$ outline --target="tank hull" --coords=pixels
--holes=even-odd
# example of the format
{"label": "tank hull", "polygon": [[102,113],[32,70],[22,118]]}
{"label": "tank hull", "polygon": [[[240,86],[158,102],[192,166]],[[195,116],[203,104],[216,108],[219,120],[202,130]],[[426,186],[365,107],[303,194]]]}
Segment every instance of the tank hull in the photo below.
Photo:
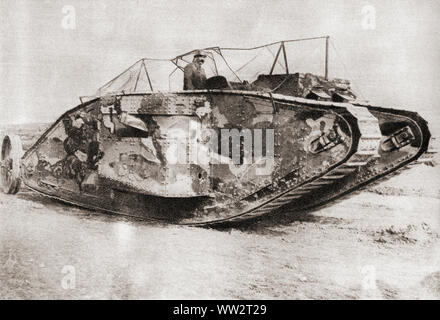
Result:
{"label": "tank hull", "polygon": [[[271,212],[285,206],[301,210],[324,204],[389,174],[414,161],[428,149],[429,133],[424,120],[412,113],[396,112],[359,104],[338,103],[291,97],[286,95],[234,90],[202,90],[170,93],[123,94],[98,98],[80,105],[61,116],[21,158],[21,179],[26,186],[47,196],[92,209],[181,224],[206,225],[251,219]],[[394,134],[408,126],[414,138],[404,146],[394,146]]]}

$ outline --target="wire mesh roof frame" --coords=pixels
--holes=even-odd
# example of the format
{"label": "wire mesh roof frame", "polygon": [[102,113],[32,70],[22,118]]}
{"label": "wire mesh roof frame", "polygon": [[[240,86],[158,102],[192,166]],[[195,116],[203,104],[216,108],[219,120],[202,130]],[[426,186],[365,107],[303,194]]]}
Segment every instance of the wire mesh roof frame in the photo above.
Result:
{"label": "wire mesh roof frame", "polygon": [[[153,86],[147,66],[147,61],[153,61],[170,62],[176,67],[169,73],[168,78],[169,83],[168,87],[170,88],[170,81],[171,77],[179,68],[183,73],[183,68],[178,62],[190,63],[185,57],[195,53],[198,50],[202,50],[207,52],[207,57],[214,63],[214,74],[218,75],[219,73],[214,53],[219,56],[229,70],[239,82],[242,82],[238,72],[252,62],[256,57],[252,58],[243,65],[235,70],[231,67],[224,55],[223,52],[228,51],[249,51],[263,48],[267,48],[273,54],[269,47],[279,44],[278,50],[274,58],[269,74],[273,73],[277,63],[281,65],[279,58],[281,52],[283,53],[284,67],[286,75],[289,75],[288,59],[285,44],[293,42],[305,41],[322,39],[326,39],[325,68],[325,78],[328,78],[328,46],[329,36],[321,36],[317,37],[313,37],[278,41],[263,45],[245,48],[229,47],[207,47],[202,49],[195,49],[169,59],[145,58],[140,59],[133,64],[111,80],[98,89],[97,96],[104,92],[109,88],[120,78],[130,72],[137,66],[138,68],[132,91],[136,91],[137,90],[142,72],[144,73],[148,81],[149,90],[154,91]],[[130,77],[128,81],[132,81]]]}

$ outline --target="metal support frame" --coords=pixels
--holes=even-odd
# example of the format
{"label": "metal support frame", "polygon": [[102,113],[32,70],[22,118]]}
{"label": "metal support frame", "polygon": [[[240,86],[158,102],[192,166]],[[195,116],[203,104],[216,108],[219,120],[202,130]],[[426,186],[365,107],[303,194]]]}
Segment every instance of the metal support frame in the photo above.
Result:
{"label": "metal support frame", "polygon": [[149,84],[151,91],[153,91],[152,83],[151,82],[148,71],[147,70],[146,66],[144,62],[144,60],[142,60],[142,64],[144,68]]}
{"label": "metal support frame", "polygon": [[[136,80],[134,88],[134,92],[136,92],[137,87],[140,76],[142,69],[142,65],[139,69]],[[143,64],[143,61],[142,62]]]}
{"label": "metal support frame", "polygon": [[134,91],[136,91],[139,79],[142,71],[142,67],[144,70],[150,87],[151,92],[153,89],[150,77],[149,78],[149,73],[148,73],[144,59],[141,60],[141,65],[138,72],[134,88]]}
{"label": "metal support frame", "polygon": [[284,42],[281,43],[282,47],[284,59],[286,72],[287,76],[289,73],[288,64],[286,51],[285,47]]}
{"label": "metal support frame", "polygon": [[[212,60],[214,65],[216,77],[217,76],[219,75],[217,66],[214,56],[212,52],[207,52],[207,57],[211,59]],[[211,69],[212,71],[212,68]]]}
{"label": "metal support frame", "polygon": [[326,39],[326,43],[325,58],[325,80],[328,80],[328,67],[329,51],[329,36],[326,36],[325,39]]}
{"label": "metal support frame", "polygon": [[281,51],[283,52],[284,61],[285,65],[285,71],[287,75],[289,74],[288,63],[286,51],[284,43],[284,41],[281,41],[280,46],[275,57],[270,71],[269,74],[272,75],[277,62]]}
{"label": "metal support frame", "polygon": [[269,73],[269,75],[272,75],[275,67],[278,60],[279,55],[282,49],[283,44],[281,42],[281,44],[278,50],[274,60],[273,64]]}

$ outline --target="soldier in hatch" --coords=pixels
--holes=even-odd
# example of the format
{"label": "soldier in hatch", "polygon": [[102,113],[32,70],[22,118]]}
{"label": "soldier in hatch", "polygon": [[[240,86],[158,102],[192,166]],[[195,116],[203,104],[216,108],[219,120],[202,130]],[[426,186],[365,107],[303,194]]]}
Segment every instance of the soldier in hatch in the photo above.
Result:
{"label": "soldier in hatch", "polygon": [[188,64],[184,69],[184,90],[196,90],[205,89],[206,76],[204,70],[202,66],[205,60],[206,56],[201,50],[197,50],[194,55],[193,62]]}

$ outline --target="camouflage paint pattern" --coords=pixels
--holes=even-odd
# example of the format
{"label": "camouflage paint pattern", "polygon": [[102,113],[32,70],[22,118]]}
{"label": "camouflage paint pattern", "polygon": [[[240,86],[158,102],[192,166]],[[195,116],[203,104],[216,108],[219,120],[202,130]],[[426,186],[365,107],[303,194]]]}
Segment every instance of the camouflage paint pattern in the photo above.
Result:
{"label": "camouflage paint pattern", "polygon": [[[420,150],[422,133],[409,121],[379,111],[369,113],[366,107],[301,99],[290,99],[278,94],[264,94],[256,92],[211,90],[196,92],[113,95],[92,100],[69,111],[58,120],[23,157],[22,168],[24,183],[32,189],[59,199],[95,209],[102,209],[113,212],[191,224],[225,220],[238,216],[263,213],[287,203],[293,203],[300,207],[316,203],[316,194],[324,200],[361,183],[361,177],[386,171],[393,161],[399,162]],[[392,152],[378,149],[381,132],[383,142],[395,132],[408,124],[416,137],[405,146]],[[232,150],[238,150],[238,164]],[[245,149],[246,141],[250,142],[251,149]],[[360,163],[351,166],[348,161]],[[278,197],[272,205],[266,205]]]}

